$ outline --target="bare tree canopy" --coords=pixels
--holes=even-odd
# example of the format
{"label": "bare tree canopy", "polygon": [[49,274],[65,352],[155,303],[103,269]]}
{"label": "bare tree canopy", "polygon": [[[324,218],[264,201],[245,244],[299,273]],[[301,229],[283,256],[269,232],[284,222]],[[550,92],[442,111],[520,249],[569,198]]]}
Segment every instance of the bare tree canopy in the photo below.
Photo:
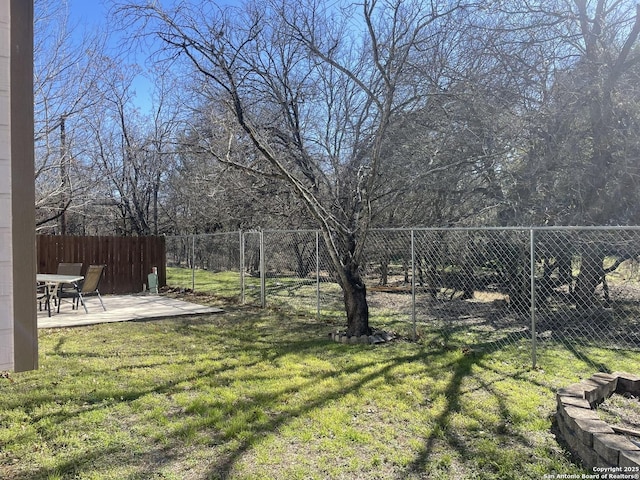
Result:
{"label": "bare tree canopy", "polygon": [[97,36],[84,35],[79,41],[72,36],[76,27],[70,23],[67,3],[49,0],[35,0],[34,77],[34,101],[36,170],[35,177],[37,195],[36,206],[38,228],[56,222],[62,234],[67,232],[67,211],[77,209],[80,205],[72,203],[72,197],[78,198],[87,188],[87,183],[78,178],[76,160],[69,146],[74,143],[80,144],[86,139],[82,126],[84,116],[88,109],[99,100],[95,86],[101,73],[92,64],[93,56],[103,48],[103,41]]}
{"label": "bare tree canopy", "polygon": [[422,81],[415,61],[438,48],[438,27],[468,7],[461,2],[367,1],[359,5],[337,2],[285,2],[263,1],[246,3],[240,8],[221,9],[204,4],[180,5],[170,12],[155,4],[122,6],[121,12],[140,22],[145,33],[152,32],[164,41],[168,55],[185,57],[200,79],[203,90],[218,107],[210,112],[210,128],[190,133],[198,139],[193,146],[207,152],[215,159],[251,173],[270,177],[284,181],[305,205],[322,230],[337,277],[344,293],[349,335],[369,334],[365,285],[360,274],[360,264],[367,233],[373,218],[372,204],[384,182],[381,176],[385,135],[393,117],[422,103],[430,88],[427,77]]}

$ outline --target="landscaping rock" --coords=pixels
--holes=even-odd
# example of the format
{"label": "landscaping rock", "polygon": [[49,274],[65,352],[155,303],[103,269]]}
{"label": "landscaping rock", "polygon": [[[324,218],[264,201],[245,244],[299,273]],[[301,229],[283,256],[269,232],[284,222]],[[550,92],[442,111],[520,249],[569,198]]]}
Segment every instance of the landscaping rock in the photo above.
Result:
{"label": "landscaping rock", "polygon": [[333,331],[328,333],[328,337],[333,341],[340,343],[351,344],[381,344],[395,340],[396,336],[392,333],[384,331],[373,331],[372,335],[348,336],[345,332]]}

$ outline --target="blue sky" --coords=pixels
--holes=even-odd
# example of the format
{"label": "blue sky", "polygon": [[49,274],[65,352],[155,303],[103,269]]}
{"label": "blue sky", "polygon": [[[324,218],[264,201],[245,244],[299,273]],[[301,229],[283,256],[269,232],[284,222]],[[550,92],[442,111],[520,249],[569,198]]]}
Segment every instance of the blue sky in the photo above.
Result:
{"label": "blue sky", "polygon": [[[108,23],[109,10],[112,4],[112,0],[67,0],[69,11],[69,22],[71,27],[76,28],[79,34],[83,32],[107,28]],[[154,86],[143,76],[139,76],[134,83],[137,99],[136,106],[140,108],[143,113],[148,113],[151,108],[151,94]],[[112,39],[107,46],[111,48],[118,49],[118,45],[121,35],[116,32],[111,32]],[[143,54],[138,54],[137,57],[127,61],[132,63],[137,62],[144,68],[144,64],[147,56]],[[171,4],[176,0],[162,0],[162,4]]]}
{"label": "blue sky", "polygon": [[99,23],[105,23],[107,8],[102,0],[68,0],[70,10],[70,14],[72,21],[79,20],[83,20],[92,23],[94,22]]}
{"label": "blue sky", "polygon": [[[69,11],[69,22],[71,27],[76,29],[80,35],[86,31],[107,28],[109,11],[115,0],[67,0]],[[145,77],[139,76],[134,83],[137,97],[136,105],[144,113],[150,113],[151,107],[151,97],[153,86]],[[137,53],[135,57],[126,61],[130,63],[139,63],[143,68],[148,54],[144,53]],[[122,35],[116,32],[112,32],[113,38],[107,46],[118,50],[118,44]],[[238,4],[237,0],[213,0],[219,4]],[[179,0],[160,0],[160,3],[166,6],[176,4]],[[121,49],[117,51],[121,54]]]}
{"label": "blue sky", "polygon": [[[69,26],[80,35],[88,31],[103,29],[108,25],[108,13],[109,7],[104,0],[67,0],[69,11]],[[136,106],[143,110],[149,110],[150,106],[150,99],[149,97],[152,87],[146,79],[140,77],[136,80],[135,85],[137,99]],[[115,48],[119,37],[115,37],[107,46]],[[137,62],[143,62],[144,58],[139,58]]]}

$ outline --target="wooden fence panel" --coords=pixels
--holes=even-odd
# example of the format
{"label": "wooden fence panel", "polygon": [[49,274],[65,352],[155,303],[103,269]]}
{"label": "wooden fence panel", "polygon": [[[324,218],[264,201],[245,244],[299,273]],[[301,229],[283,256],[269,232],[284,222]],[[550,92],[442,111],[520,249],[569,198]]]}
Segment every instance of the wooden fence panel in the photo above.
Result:
{"label": "wooden fence panel", "polygon": [[166,285],[165,237],[115,237],[111,236],[91,237],[48,235],[37,235],[36,241],[38,273],[56,273],[58,263],[83,263],[82,273],[84,274],[88,266],[94,264],[106,264],[105,275],[100,286],[101,293],[114,294],[137,293],[148,283],[147,275],[152,272],[152,267],[158,267],[159,286]]}

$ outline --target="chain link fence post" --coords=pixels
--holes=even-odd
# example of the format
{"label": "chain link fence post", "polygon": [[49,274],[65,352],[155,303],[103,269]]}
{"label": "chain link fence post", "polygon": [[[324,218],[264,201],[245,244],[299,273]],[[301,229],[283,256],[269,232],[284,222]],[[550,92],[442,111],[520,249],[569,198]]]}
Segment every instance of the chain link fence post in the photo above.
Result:
{"label": "chain link fence post", "polygon": [[535,240],[535,231],[532,227],[530,230],[530,299],[531,307],[530,305],[531,325],[531,338],[532,368],[536,368],[537,360],[537,345],[536,322],[536,284],[535,275],[536,271]]}
{"label": "chain link fence post", "polygon": [[260,242],[259,250],[260,260],[259,258],[260,272],[260,289],[261,307],[264,308],[266,307],[266,269],[265,252],[264,233],[263,229],[258,232],[259,236],[259,244]]}
{"label": "chain link fence post", "polygon": [[243,306],[245,303],[245,235],[243,231],[239,231],[239,261],[240,271],[239,269],[240,277],[240,301]]}
{"label": "chain link fence post", "polygon": [[415,243],[415,234],[413,229],[411,229],[410,233],[411,243],[410,241],[411,249],[411,266],[412,270],[411,285],[411,296],[412,294],[411,305],[412,329],[412,335],[414,342],[417,338],[416,311],[416,266]]}
{"label": "chain link fence post", "polygon": [[191,242],[191,269],[192,291],[195,291],[195,268],[196,263],[195,252],[195,235],[192,235]]}
{"label": "chain link fence post", "polygon": [[320,253],[319,236],[320,232],[316,230],[315,235],[315,245],[316,267],[316,318],[320,320]]}

